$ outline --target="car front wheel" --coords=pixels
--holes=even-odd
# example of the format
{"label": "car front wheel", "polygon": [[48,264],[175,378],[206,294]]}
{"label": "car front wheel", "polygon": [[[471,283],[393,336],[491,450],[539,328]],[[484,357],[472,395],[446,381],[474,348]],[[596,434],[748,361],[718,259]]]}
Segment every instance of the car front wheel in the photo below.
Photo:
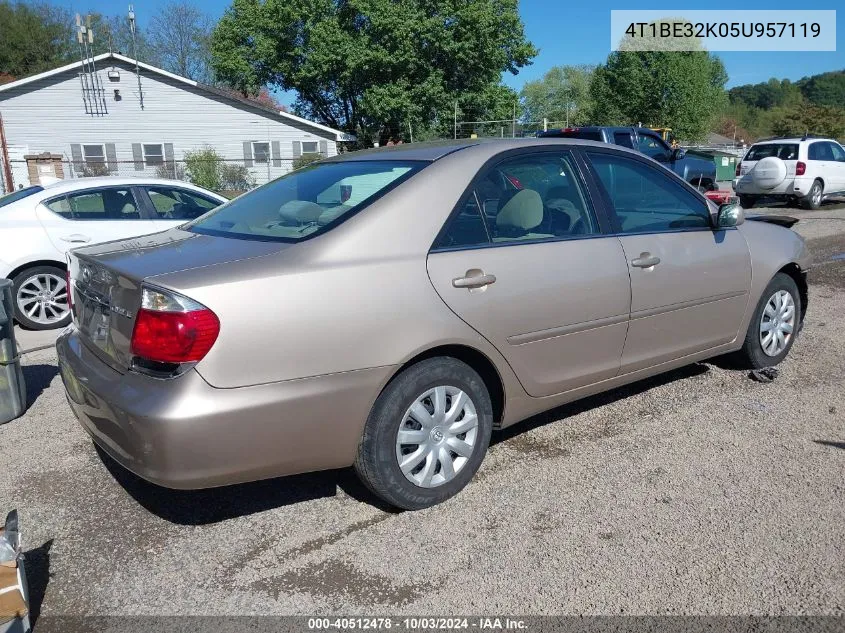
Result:
{"label": "car front wheel", "polygon": [[449,357],[437,357],[424,360],[404,370],[387,386],[377,400],[366,423],[355,464],[355,469],[359,477],[372,492],[392,505],[407,510],[423,509],[440,503],[457,494],[467,485],[481,464],[489,444],[493,424],[492,403],[487,389],[479,374],[462,361]]}
{"label": "car front wheel", "polygon": [[52,266],[36,266],[24,270],[13,278],[13,291],[15,303],[15,318],[21,326],[34,330],[44,330],[62,327],[68,324],[71,319],[65,270]]}
{"label": "car front wheel", "polygon": [[801,323],[801,300],[797,285],[789,275],[778,273],[767,286],[757,306],[748,329],[743,346],[739,353],[739,359],[743,365],[755,369],[759,369],[776,365],[784,360],[791,348]]}

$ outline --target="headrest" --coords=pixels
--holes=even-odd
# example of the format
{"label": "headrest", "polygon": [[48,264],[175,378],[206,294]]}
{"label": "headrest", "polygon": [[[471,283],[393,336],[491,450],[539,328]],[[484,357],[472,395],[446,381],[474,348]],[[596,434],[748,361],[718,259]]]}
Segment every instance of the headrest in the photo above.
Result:
{"label": "headrest", "polygon": [[496,218],[497,227],[513,227],[525,230],[530,230],[541,224],[543,219],[543,203],[539,193],[530,189],[523,189],[516,193],[499,211]]}
{"label": "headrest", "polygon": [[320,216],[324,211],[323,207],[313,202],[307,201],[293,200],[282,205],[279,210],[279,215],[284,219],[291,220],[300,223],[307,223],[316,222]]}

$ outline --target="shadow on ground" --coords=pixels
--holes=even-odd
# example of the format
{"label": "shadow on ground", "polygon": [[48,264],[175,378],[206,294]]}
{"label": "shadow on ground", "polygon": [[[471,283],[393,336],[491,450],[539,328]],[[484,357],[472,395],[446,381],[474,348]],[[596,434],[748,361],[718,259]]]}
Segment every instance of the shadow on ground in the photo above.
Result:
{"label": "shadow on ground", "polygon": [[814,442],[818,444],[828,446],[845,450],[845,442],[832,441],[822,440],[815,440]]}
{"label": "shadow on ground", "polygon": [[45,389],[49,387],[52,381],[58,373],[58,367],[54,364],[34,364],[32,365],[22,365],[22,370],[26,387],[27,401],[27,408],[32,405]]}
{"label": "shadow on ground", "polygon": [[39,617],[46,590],[50,580],[50,552],[53,543],[52,538],[39,547],[25,552],[24,559],[29,595],[30,624],[34,627]]}

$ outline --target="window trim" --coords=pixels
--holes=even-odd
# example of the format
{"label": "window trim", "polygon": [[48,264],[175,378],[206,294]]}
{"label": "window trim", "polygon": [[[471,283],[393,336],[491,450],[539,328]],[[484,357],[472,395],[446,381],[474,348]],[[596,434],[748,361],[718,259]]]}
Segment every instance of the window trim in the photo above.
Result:
{"label": "window trim", "polygon": [[[603,204],[598,204],[591,181],[584,172],[584,161],[580,159],[577,145],[560,143],[512,149],[498,153],[484,162],[475,174],[459,198],[438,232],[428,250],[429,255],[433,253],[528,245],[542,243],[603,238],[612,235],[612,225]],[[460,213],[469,199],[470,195],[475,195],[475,189],[482,176],[490,169],[515,157],[550,152],[569,154],[575,173],[579,178],[585,200],[593,212],[598,224],[598,233],[582,235],[558,236],[502,242],[490,242],[483,244],[456,246],[437,246],[451,223]],[[487,220],[477,198],[476,203],[479,207],[482,219],[489,236],[486,224]]]}
{"label": "window trim", "polygon": [[[272,163],[272,142],[268,140],[260,140],[256,141],[251,141],[252,159],[254,165],[266,165]],[[265,161],[261,161],[257,159],[257,154],[254,147],[258,144],[267,145],[267,154],[266,152],[267,160]]]}
{"label": "window trim", "polygon": [[85,219],[70,217],[72,218],[65,218],[47,206],[51,203],[61,199],[66,199],[70,207],[69,197],[89,193],[107,190],[128,190],[132,196],[139,213],[139,218],[133,218],[128,221],[138,221],[150,219],[145,205],[140,201],[140,197],[135,189],[137,185],[108,185],[106,186],[94,186],[67,192],[62,194],[43,199],[39,204],[43,205],[45,209],[61,220],[71,222],[94,222],[117,221],[124,221],[111,218],[97,218]]}
{"label": "window trim", "polygon": [[[142,157],[145,167],[157,167],[161,165],[165,165],[167,162],[165,155],[164,142],[141,142]],[[161,162],[156,164],[152,164],[148,162],[147,158],[146,145],[158,145],[161,149]]]}
{"label": "window trim", "polygon": [[[80,143],[80,147],[82,155],[82,163],[86,165],[101,164],[108,167],[108,163],[105,146],[107,144],[101,143]],[[102,161],[90,161],[84,148],[98,146],[102,151]]]}
{"label": "window trim", "polygon": [[596,195],[602,200],[602,205],[613,227],[610,235],[617,237],[636,235],[657,235],[673,233],[710,231],[711,233],[726,230],[737,230],[737,227],[717,227],[716,222],[716,216],[712,211],[708,201],[701,192],[694,188],[677,174],[660,163],[634,150],[615,150],[608,147],[590,146],[589,152],[614,154],[641,163],[648,168],[654,169],[656,163],[663,174],[684,188],[702,203],[709,219],[709,227],[693,227],[654,231],[630,232],[622,231],[616,211],[609,194],[604,187],[587,155],[586,148],[577,148],[586,169],[590,175],[592,184],[596,191]]}
{"label": "window trim", "polygon": [[[312,140],[300,140],[300,146],[301,154],[311,153],[316,154],[321,154],[318,140],[310,141]],[[313,143],[315,146],[315,151],[311,152],[306,151],[304,145],[307,143]]]}

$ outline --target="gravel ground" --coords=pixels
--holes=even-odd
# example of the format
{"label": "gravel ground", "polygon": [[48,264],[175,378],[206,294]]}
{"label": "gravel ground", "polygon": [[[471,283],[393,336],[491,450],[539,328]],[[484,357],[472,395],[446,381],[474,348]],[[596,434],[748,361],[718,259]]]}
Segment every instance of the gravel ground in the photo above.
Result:
{"label": "gravel ground", "polygon": [[175,493],[141,482],[99,455],[67,409],[51,350],[29,353],[24,359],[31,408],[22,418],[0,428],[0,509],[20,508],[35,615],[296,613],[401,614],[509,613],[530,614],[845,614],[845,301],[845,258],[845,210],[830,209],[821,221],[806,211],[799,227],[815,236],[810,243],[817,255],[805,328],[775,381],[765,385],[715,363],[702,363],[546,413],[497,435],[478,476],[460,496],[432,510],[394,514],[377,505],[347,470],[306,475],[211,491]]}

